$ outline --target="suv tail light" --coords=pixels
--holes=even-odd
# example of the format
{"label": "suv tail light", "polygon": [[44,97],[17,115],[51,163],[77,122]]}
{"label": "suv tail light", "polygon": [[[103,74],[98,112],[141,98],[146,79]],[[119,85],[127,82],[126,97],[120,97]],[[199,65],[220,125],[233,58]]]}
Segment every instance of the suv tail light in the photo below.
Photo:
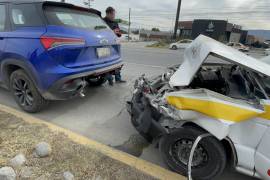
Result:
{"label": "suv tail light", "polygon": [[42,44],[46,50],[48,50],[56,47],[68,45],[85,45],[85,41],[84,39],[72,38],[53,37],[42,36],[40,39]]}

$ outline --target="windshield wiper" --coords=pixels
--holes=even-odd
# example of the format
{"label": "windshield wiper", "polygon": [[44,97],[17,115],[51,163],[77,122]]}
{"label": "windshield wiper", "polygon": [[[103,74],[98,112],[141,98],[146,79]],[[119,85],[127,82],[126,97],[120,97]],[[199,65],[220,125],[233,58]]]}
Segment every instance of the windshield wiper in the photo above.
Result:
{"label": "windshield wiper", "polygon": [[95,26],[94,29],[97,30],[106,29],[107,27],[108,26],[101,25],[99,26]]}

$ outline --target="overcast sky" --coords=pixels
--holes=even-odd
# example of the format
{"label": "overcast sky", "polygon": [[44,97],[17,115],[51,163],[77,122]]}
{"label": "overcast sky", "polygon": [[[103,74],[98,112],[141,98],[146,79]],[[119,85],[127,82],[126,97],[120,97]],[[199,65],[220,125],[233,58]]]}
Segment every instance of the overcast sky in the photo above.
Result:
{"label": "overcast sky", "polygon": [[[241,25],[246,29],[266,29],[270,30],[270,0],[182,0],[181,20],[206,19],[216,19],[229,20],[229,22]],[[92,2],[92,7],[104,12],[107,6],[113,6],[117,11],[118,17],[127,20],[128,18],[128,9],[131,8],[132,10],[131,22],[133,27],[139,27],[148,28],[157,27],[161,29],[168,30],[173,29],[173,22],[175,19],[176,8],[178,0],[95,0]],[[83,5],[83,0],[67,0],[67,2],[71,2],[76,4]]]}

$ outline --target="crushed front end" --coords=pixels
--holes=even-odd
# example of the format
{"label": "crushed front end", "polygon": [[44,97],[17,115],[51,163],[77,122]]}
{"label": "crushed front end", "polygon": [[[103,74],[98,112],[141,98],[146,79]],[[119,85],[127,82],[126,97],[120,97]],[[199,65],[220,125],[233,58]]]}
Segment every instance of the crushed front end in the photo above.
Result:
{"label": "crushed front end", "polygon": [[169,129],[171,129],[174,127],[167,128],[168,126],[181,127],[181,123],[168,123],[168,121],[174,121],[178,117],[175,117],[174,109],[166,103],[164,96],[166,92],[172,92],[176,90],[176,89],[170,87],[169,82],[170,78],[175,72],[179,66],[174,66],[169,68],[167,72],[157,77],[153,78],[147,78],[143,75],[135,81],[133,96],[131,101],[127,103],[127,109],[131,116],[132,123],[134,126],[140,133],[143,136],[149,141],[159,137],[167,133],[169,133]]}

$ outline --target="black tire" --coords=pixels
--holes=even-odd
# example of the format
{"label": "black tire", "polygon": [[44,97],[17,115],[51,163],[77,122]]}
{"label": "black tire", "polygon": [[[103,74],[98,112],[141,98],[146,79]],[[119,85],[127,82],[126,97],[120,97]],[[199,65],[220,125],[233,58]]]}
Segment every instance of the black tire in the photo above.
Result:
{"label": "black tire", "polygon": [[177,50],[178,49],[176,45],[172,46],[173,51],[174,50]]}
{"label": "black tire", "polygon": [[[198,136],[204,133],[204,132],[196,128],[187,127],[189,128],[183,128],[173,132],[171,134],[163,136],[159,145],[160,151],[164,160],[167,164],[172,170],[185,176],[187,176],[187,164],[190,151],[192,145]],[[194,153],[194,159],[197,155],[197,161],[195,158],[193,161],[194,163],[192,169],[192,178],[202,180],[207,180],[212,179],[218,176],[223,172],[226,165],[226,153],[224,148],[220,141],[213,137],[207,137],[200,142],[196,153]],[[184,160],[179,158],[180,151],[183,158],[184,155]],[[176,152],[176,147],[179,148]],[[187,146],[184,148],[182,147]]]}
{"label": "black tire", "polygon": [[48,105],[49,101],[44,99],[39,92],[35,86],[33,82],[23,70],[20,69],[13,72],[10,77],[10,89],[15,99],[15,100],[20,107],[22,109],[27,112],[32,113],[36,113],[41,111],[42,110]]}
{"label": "black tire", "polygon": [[98,76],[100,77],[92,78],[88,78],[86,81],[88,82],[89,86],[95,87],[100,86],[106,82],[106,78],[103,76]]}

